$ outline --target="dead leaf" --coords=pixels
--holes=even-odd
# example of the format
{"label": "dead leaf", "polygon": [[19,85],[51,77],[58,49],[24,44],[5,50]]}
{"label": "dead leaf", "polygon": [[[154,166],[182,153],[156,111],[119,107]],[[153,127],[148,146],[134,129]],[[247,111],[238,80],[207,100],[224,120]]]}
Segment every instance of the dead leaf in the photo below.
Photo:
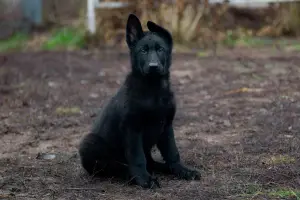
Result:
{"label": "dead leaf", "polygon": [[58,114],[76,114],[81,113],[81,111],[79,107],[72,107],[66,108],[62,107],[58,107],[55,112]]}
{"label": "dead leaf", "polygon": [[230,127],[231,126],[231,122],[228,120],[224,120],[223,122],[226,127]]}
{"label": "dead leaf", "polygon": [[261,92],[264,90],[260,88],[248,88],[244,87],[236,90],[231,90],[225,93],[226,94],[243,93],[246,92]]}

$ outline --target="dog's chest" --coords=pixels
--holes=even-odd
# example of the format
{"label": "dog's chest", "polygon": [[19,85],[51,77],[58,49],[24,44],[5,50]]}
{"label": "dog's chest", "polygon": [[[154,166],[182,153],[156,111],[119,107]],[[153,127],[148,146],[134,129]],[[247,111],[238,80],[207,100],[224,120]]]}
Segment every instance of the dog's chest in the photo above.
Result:
{"label": "dog's chest", "polygon": [[159,97],[155,98],[149,98],[146,102],[143,110],[140,114],[142,122],[147,130],[152,130],[151,132],[155,131],[156,132],[160,132],[163,130],[169,110],[170,104],[167,98]]}
{"label": "dog's chest", "polygon": [[172,94],[168,91],[153,91],[150,90],[139,93],[135,96],[132,96],[130,102],[129,111],[134,118],[136,123],[144,130],[150,130],[157,132],[161,132],[165,124],[173,105],[173,98]]}
{"label": "dog's chest", "polygon": [[160,117],[156,119],[152,118],[152,119],[143,118],[147,120],[148,121],[144,121],[142,129],[143,135],[144,144],[147,144],[149,148],[156,144],[161,135],[164,132],[166,124],[166,118],[160,118]]}
{"label": "dog's chest", "polygon": [[146,118],[147,120],[154,121],[157,123],[163,121],[165,117],[168,114],[170,105],[170,101],[168,97],[155,96],[153,97],[144,98],[140,105],[141,106],[139,110],[140,110],[140,115]]}
{"label": "dog's chest", "polygon": [[159,95],[147,96],[145,95],[137,101],[132,102],[132,110],[135,115],[141,123],[145,126],[158,127],[163,125],[167,115],[168,115],[170,105],[170,101],[168,97],[166,96]]}

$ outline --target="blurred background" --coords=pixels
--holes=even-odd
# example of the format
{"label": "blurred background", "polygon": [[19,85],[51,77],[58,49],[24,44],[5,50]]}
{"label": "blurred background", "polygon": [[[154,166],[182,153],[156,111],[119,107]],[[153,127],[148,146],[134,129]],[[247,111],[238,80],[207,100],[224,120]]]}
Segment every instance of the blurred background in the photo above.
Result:
{"label": "blurred background", "polygon": [[[95,32],[90,33],[88,26],[88,17],[87,0],[0,0],[0,51],[21,50],[28,49],[37,50],[71,49],[91,47],[97,48],[112,47],[124,47],[125,26],[128,14],[133,13],[139,16],[145,25],[147,20],[152,20],[171,30],[176,42],[175,51],[185,51],[201,49],[211,49],[215,51],[218,46],[226,47],[274,45],[278,48],[285,47],[300,49],[293,40],[300,35],[300,3],[296,1],[279,0],[236,0],[232,1],[212,0],[126,0],[116,0],[112,1],[106,0],[101,0],[95,8]],[[288,46],[291,42],[293,47]]]}
{"label": "blurred background", "polygon": [[[105,199],[130,200],[194,200],[257,200],[300,199],[300,67],[300,2],[283,0],[236,0],[232,1],[202,0],[132,0],[126,1],[62,0],[0,0],[0,199],[43,200],[53,199],[68,200]],[[187,165],[202,170],[203,180],[188,182],[158,175],[163,187],[154,192],[127,186],[126,182],[120,182],[112,178],[100,180],[85,175],[79,161],[78,145],[83,136],[88,133],[98,112],[121,86],[130,68],[130,61],[125,41],[125,26],[129,13],[135,13],[142,21],[144,29],[147,21],[151,20],[165,27],[172,32],[175,42],[171,74],[172,86],[176,95],[177,109],[174,124],[176,139],[182,159]],[[160,159],[158,152],[154,150],[155,158]]]}

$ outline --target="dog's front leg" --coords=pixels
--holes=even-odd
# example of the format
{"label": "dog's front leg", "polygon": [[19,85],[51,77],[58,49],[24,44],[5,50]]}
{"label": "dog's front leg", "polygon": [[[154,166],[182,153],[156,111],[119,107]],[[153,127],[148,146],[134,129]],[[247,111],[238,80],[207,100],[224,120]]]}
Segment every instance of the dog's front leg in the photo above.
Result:
{"label": "dog's front leg", "polygon": [[126,136],[125,147],[125,155],[127,160],[129,173],[130,178],[133,183],[140,186],[144,188],[147,188],[160,187],[160,185],[157,179],[153,177],[147,172],[146,165],[146,160],[143,148],[143,139],[142,141],[143,134],[132,131],[128,131]]}
{"label": "dog's front leg", "polygon": [[157,146],[161,153],[165,161],[170,173],[173,174],[182,179],[191,180],[199,180],[201,176],[201,175],[198,171],[191,169],[188,168],[181,163],[180,157],[175,141],[174,135],[174,131],[172,125],[167,125],[165,130],[161,136],[161,137],[157,145]]}

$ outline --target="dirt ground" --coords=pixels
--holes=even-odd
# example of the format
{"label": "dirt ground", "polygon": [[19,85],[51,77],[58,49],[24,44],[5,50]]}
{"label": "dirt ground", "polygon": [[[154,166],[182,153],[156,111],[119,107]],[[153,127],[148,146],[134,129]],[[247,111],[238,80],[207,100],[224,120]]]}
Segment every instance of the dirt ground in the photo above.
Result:
{"label": "dirt ground", "polygon": [[[86,175],[80,165],[77,150],[79,140],[89,131],[95,115],[102,106],[117,90],[129,69],[129,61],[126,55],[113,55],[101,53],[67,52],[16,53],[0,58],[0,199],[42,200],[55,199],[63,200],[106,199],[122,200],[129,199],[185,200],[236,199],[299,199],[300,179],[300,150],[299,146],[300,114],[300,55],[293,53],[273,52],[273,50],[233,50],[216,57],[198,57],[190,55],[175,55],[172,70],[172,82],[177,99],[178,109],[175,120],[175,133],[182,160],[189,165],[201,170],[203,177],[201,181],[181,181],[171,176],[158,175],[163,188],[154,190],[144,190],[115,179],[94,179]],[[294,191],[291,195],[277,195],[276,191],[286,189]],[[50,152],[55,158],[40,156]]]}

